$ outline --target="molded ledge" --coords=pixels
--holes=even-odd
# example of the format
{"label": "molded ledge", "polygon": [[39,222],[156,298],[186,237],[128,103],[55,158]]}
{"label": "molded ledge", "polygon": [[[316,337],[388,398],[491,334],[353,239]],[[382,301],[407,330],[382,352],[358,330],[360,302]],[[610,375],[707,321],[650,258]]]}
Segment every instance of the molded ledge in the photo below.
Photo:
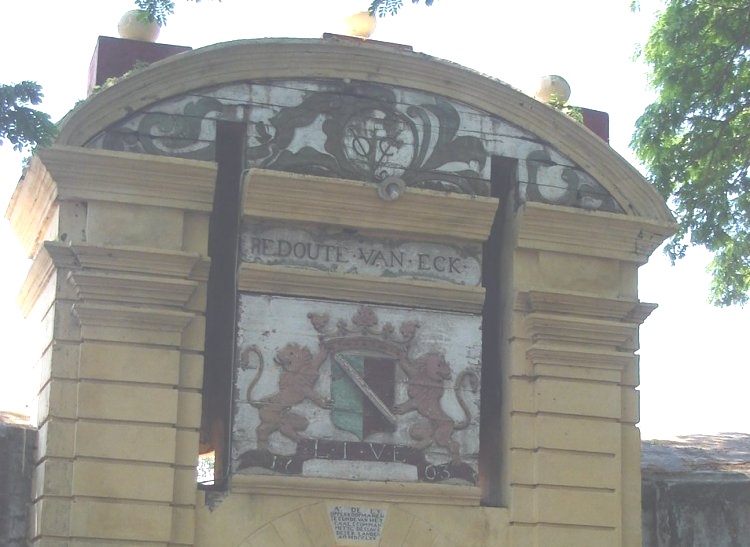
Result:
{"label": "molded ledge", "polygon": [[5,215],[15,233],[29,257],[33,256],[38,248],[57,209],[56,201],[57,195],[57,187],[49,172],[38,156],[34,156],[24,178],[19,181],[7,207]]}
{"label": "molded ledge", "polygon": [[6,216],[29,256],[34,256],[46,235],[56,212],[58,201],[100,201],[173,208],[183,210],[208,212],[212,210],[216,171],[215,163],[158,156],[60,146],[40,150],[38,157],[33,158],[25,177],[18,183],[6,211]]}
{"label": "molded ledge", "polygon": [[198,287],[198,282],[189,280],[137,275],[125,275],[109,273],[85,271],[77,271],[68,273],[68,277],[80,298],[84,300],[112,301],[122,304],[142,304],[147,305],[183,308],[187,303]]}
{"label": "molded ledge", "polygon": [[[89,279],[96,283],[95,277],[111,275],[111,281],[119,281],[119,288],[110,288],[120,292],[116,299],[125,302],[149,303],[159,305],[179,305],[187,301],[194,291],[198,281],[206,281],[209,259],[194,253],[127,247],[100,246],[85,244],[70,245],[58,242],[47,241],[34,260],[17,299],[18,304],[25,316],[29,315],[48,282],[57,269],[74,270],[89,270],[79,280]],[[78,290],[82,297],[89,298],[95,295],[86,288],[94,288],[91,284],[84,283]],[[132,294],[123,284],[142,287],[147,292],[139,295]],[[163,288],[169,288],[170,294],[159,294]],[[103,299],[106,295],[100,291],[94,291]],[[144,301],[141,297],[152,299]],[[100,270],[96,274],[91,270]]]}
{"label": "molded ledge", "polygon": [[529,313],[534,312],[560,314],[570,314],[593,318],[607,319],[637,324],[641,324],[658,305],[654,304],[625,299],[619,299],[605,298],[588,294],[569,292],[552,292],[536,290],[518,293],[513,309]]}
{"label": "molded ledge", "polygon": [[283,496],[357,500],[378,502],[419,503],[438,505],[467,506],[480,506],[481,492],[479,487],[396,482],[356,481],[329,479],[315,479],[300,477],[285,477],[261,475],[249,475],[235,473],[232,478],[231,489],[233,493],[262,494]]}
{"label": "molded ledge", "polygon": [[377,303],[473,313],[480,313],[483,305],[485,292],[484,288],[435,283],[417,280],[397,280],[389,278],[316,271],[297,268],[243,263],[239,269],[238,290],[249,292],[318,298],[329,298],[334,295],[339,299],[348,301]]}
{"label": "molded ledge", "polygon": [[59,200],[119,202],[208,212],[212,210],[214,188],[217,168],[216,163],[160,156],[62,146],[56,146],[40,151],[39,156],[57,184]]}
{"label": "molded ledge", "polygon": [[73,313],[81,325],[81,336],[83,340],[95,340],[110,341],[179,347],[182,341],[182,334],[197,315],[180,311],[141,307],[135,307],[81,303],[75,303],[73,307]]}
{"label": "molded ledge", "polygon": [[250,217],[298,222],[318,223],[359,229],[371,232],[439,238],[450,238],[483,242],[488,236],[498,205],[498,199],[407,188],[401,197],[393,201],[385,201],[378,197],[376,184],[258,169],[251,169],[244,180],[243,214]]}
{"label": "molded ledge", "polygon": [[47,241],[44,247],[53,258],[57,267],[95,269],[119,272],[129,272],[147,275],[160,275],[181,278],[192,278],[193,269],[210,260],[196,253],[139,247],[119,246],[104,246],[79,243],[71,245],[58,242]]}
{"label": "molded ledge", "polygon": [[658,221],[612,213],[583,210],[560,206],[531,202],[527,202],[518,212],[518,247],[551,251],[576,255],[610,258],[641,264],[645,264],[652,253],[665,239],[675,232],[676,226],[673,222]]}
{"label": "molded ledge", "polygon": [[151,308],[133,307],[114,305],[86,304],[80,303],[74,305],[73,311],[82,326],[107,326],[140,329],[149,329],[156,328],[164,331],[181,333],[196,314],[186,312]]}
{"label": "molded ledge", "polygon": [[574,346],[559,344],[545,344],[539,343],[532,346],[526,353],[535,368],[544,365],[554,365],[568,367],[577,367],[599,369],[611,369],[619,372],[634,362],[635,357],[632,352],[619,352],[581,346]]}
{"label": "molded ledge", "polygon": [[633,323],[577,317],[570,314],[558,314],[531,312],[525,318],[524,322],[526,334],[534,341],[541,341],[558,342],[588,346],[594,345],[633,350],[637,349],[637,325]]}

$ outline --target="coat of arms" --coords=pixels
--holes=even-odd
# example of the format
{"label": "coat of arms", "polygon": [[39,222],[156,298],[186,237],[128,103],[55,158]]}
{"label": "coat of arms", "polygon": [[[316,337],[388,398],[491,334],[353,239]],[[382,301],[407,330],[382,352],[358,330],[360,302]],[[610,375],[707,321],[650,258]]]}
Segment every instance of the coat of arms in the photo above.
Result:
{"label": "coat of arms", "polygon": [[[274,393],[259,397],[254,391],[269,366],[257,345],[246,346],[241,352],[241,368],[248,371],[255,360],[255,375],[243,395],[257,413],[257,423],[254,427],[256,448],[240,455],[238,468],[261,467],[288,474],[303,474],[307,460],[392,462],[415,466],[418,480],[432,481],[454,479],[461,482],[476,483],[476,469],[463,461],[462,446],[457,433],[477,424],[477,417],[466,400],[468,394],[477,402],[479,378],[473,367],[462,367],[456,377],[443,352],[437,349],[418,353],[414,347],[420,324],[414,320],[380,323],[375,309],[361,305],[350,320],[332,321],[328,313],[308,312],[307,318],[318,339],[318,349],[312,350],[306,345],[290,342],[277,349],[271,361],[278,370]],[[453,407],[458,405],[462,416],[456,420],[444,409],[443,400],[447,392],[452,392]],[[294,446],[294,453],[283,453],[273,444],[274,436]]]}

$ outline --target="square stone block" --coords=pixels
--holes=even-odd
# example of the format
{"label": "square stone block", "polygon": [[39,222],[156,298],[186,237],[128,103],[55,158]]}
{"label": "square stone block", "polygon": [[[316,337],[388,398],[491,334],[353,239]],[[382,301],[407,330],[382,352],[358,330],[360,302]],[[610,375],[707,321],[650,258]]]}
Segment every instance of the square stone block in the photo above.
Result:
{"label": "square stone block", "polygon": [[86,225],[86,234],[89,243],[101,245],[129,246],[164,249],[182,250],[183,228],[183,211],[176,209],[138,205],[90,201],[88,205],[88,213]]}
{"label": "square stone block", "polygon": [[174,463],[176,431],[173,427],[146,425],[121,424],[110,422],[91,422],[82,420],[76,424],[76,437],[75,452],[77,456],[81,456],[147,462]]}
{"label": "square stone block", "polygon": [[129,345],[88,342],[81,345],[81,353],[79,374],[82,379],[105,380],[170,385],[178,385],[180,354],[177,350]]}
{"label": "square stone block", "polygon": [[171,503],[173,496],[174,470],[168,465],[130,464],[119,462],[88,460],[78,459],[75,464],[72,489],[74,496],[81,496],[125,500],[153,501]]}

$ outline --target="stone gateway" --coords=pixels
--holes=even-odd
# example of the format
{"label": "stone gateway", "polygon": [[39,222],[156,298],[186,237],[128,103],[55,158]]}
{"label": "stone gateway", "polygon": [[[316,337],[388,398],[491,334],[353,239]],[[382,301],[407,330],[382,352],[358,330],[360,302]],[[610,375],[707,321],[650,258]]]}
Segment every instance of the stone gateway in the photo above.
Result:
{"label": "stone gateway", "polygon": [[[399,46],[329,37],[318,40],[255,40],[216,45],[164,59],[95,94],[64,119],[55,143],[34,157],[6,212],[33,263],[19,301],[30,321],[40,324],[37,357],[38,448],[34,456],[29,545],[256,546],[617,546],[641,545],[637,342],[639,325],[655,307],[638,299],[637,270],[676,226],[658,193],[596,135],[570,118],[496,80]],[[114,40],[121,54],[132,53],[131,40]],[[198,458],[211,470],[195,484]]]}

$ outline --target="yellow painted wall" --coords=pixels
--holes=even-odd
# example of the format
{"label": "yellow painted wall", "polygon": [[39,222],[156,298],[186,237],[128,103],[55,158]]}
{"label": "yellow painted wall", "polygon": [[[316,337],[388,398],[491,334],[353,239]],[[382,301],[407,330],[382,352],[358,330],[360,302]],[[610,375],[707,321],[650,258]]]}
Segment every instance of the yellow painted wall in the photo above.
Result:
{"label": "yellow painted wall", "polygon": [[[197,489],[195,478],[200,428],[207,273],[207,230],[216,173],[213,163],[61,146],[42,152],[15,193],[7,214],[35,262],[21,295],[21,304],[31,321],[39,323],[38,402],[39,443],[29,538],[34,546],[133,545],[260,546],[336,546],[328,514],[332,505],[375,507],[386,511],[381,546],[640,546],[640,486],[636,348],[638,326],[654,307],[637,301],[637,268],[672,228],[660,214],[617,214],[530,203],[512,209],[506,225],[506,282],[502,297],[506,311],[503,379],[504,401],[496,419],[505,445],[496,460],[500,467],[502,507],[481,507],[477,488],[254,476],[232,476],[228,493],[205,493]],[[636,183],[607,178],[621,160],[612,157],[596,169],[620,195],[647,210],[660,211],[654,197]],[[457,290],[450,298],[475,307],[477,296]],[[315,290],[336,287],[336,282],[320,282]],[[418,298],[439,298],[428,291]]]}

